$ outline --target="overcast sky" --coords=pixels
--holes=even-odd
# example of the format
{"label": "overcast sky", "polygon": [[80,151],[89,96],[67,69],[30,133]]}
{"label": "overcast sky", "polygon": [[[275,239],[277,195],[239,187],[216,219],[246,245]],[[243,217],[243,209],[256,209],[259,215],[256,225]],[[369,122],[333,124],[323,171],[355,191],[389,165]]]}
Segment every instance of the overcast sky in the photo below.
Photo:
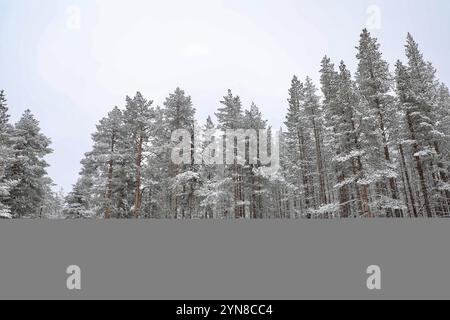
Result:
{"label": "overcast sky", "polygon": [[122,107],[127,94],[132,95],[138,90],[161,106],[165,96],[179,86],[192,96],[200,121],[215,111],[228,88],[240,95],[246,107],[254,100],[274,126],[280,126],[285,115],[287,94],[293,73],[304,79],[308,74],[317,82],[321,58],[326,54],[337,62],[342,59],[355,71],[355,50],[361,29],[367,26],[379,38],[386,58],[392,65],[399,58],[404,59],[403,48],[407,31],[414,35],[427,59],[433,62],[442,81],[450,84],[450,1],[446,0],[340,0],[157,0],[0,0],[0,88],[6,91],[13,120],[16,121],[26,108],[30,108],[40,121],[44,133],[52,139],[54,152],[48,159],[51,166],[48,172],[58,186],[68,191],[76,180],[82,157],[91,147],[90,136],[99,120],[116,105]]}

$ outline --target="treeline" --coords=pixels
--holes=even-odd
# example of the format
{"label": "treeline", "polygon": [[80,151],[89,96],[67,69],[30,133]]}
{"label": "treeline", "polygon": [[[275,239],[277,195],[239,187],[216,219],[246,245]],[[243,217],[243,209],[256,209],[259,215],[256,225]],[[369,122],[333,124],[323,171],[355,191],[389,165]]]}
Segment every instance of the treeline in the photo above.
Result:
{"label": "treeline", "polygon": [[[80,178],[66,200],[65,216],[71,218],[257,219],[268,218],[299,218],[322,219],[358,217],[450,217],[449,157],[450,141],[450,96],[448,88],[438,80],[433,65],[425,60],[412,36],[408,34],[406,46],[406,62],[397,61],[393,73],[383,58],[378,41],[367,30],[363,30],[357,50],[358,69],[353,77],[343,61],[336,67],[327,56],[321,61],[321,94],[309,77],[304,82],[294,77],[290,88],[285,128],[280,140],[281,166],[277,173],[267,173],[260,162],[243,165],[239,162],[223,165],[198,165],[194,160],[195,148],[207,148],[208,142],[194,143],[194,138],[209,130],[268,129],[270,137],[272,131],[255,103],[245,110],[239,97],[229,91],[220,103],[220,107],[215,114],[216,124],[210,116],[205,124],[197,126],[192,99],[178,87],[165,101],[163,107],[156,106],[139,93],[133,98],[127,97],[125,109],[114,108],[99,124],[93,137],[93,148],[84,158]],[[189,129],[192,133],[192,163],[177,165],[171,161],[171,153],[179,141],[172,141],[172,132],[178,129]]]}
{"label": "treeline", "polygon": [[64,204],[62,196],[51,191],[52,181],[47,175],[46,169],[48,165],[43,158],[52,152],[50,146],[51,140],[42,134],[38,122],[32,114],[30,110],[26,110],[18,122],[12,125],[9,120],[7,101],[3,89],[0,93],[0,219],[21,218],[51,218],[60,217]]}

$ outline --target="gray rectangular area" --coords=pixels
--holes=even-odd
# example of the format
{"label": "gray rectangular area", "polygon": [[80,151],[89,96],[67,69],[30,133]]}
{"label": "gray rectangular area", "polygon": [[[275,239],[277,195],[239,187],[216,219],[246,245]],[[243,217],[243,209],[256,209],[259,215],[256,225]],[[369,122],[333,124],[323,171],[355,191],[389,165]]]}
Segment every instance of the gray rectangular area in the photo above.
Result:
{"label": "gray rectangular area", "polygon": [[[360,220],[350,221],[245,221],[241,222],[197,221],[0,221],[0,299],[213,299],[258,300],[289,299],[450,299],[450,220],[382,220],[378,221]],[[81,267],[81,291],[69,291],[66,286],[66,270],[71,264]],[[381,291],[367,290],[367,268],[372,265],[381,267]]]}

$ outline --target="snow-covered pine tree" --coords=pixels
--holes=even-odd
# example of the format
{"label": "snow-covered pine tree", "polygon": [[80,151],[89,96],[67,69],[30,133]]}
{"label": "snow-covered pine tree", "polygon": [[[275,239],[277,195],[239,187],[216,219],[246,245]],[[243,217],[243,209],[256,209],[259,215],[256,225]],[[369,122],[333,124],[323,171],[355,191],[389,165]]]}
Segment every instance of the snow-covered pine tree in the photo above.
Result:
{"label": "snow-covered pine tree", "polygon": [[[225,192],[229,192],[231,200],[223,215],[229,217],[233,211],[235,219],[242,219],[246,217],[245,202],[245,195],[243,191],[243,167],[237,163],[239,162],[237,151],[237,147],[238,141],[234,140],[229,142],[234,144],[235,151],[234,156],[234,164],[229,164],[225,165],[224,178],[224,182],[228,181],[229,177],[232,181],[232,186]],[[222,107],[220,107],[215,115],[216,115],[218,122],[218,129],[224,133],[228,130],[236,130],[243,129],[243,110],[241,100],[239,96],[234,96],[231,90],[228,90],[228,93],[221,102]],[[224,159],[226,159],[225,150],[224,152]],[[221,184],[226,188],[225,183]],[[230,140],[228,136],[226,140]],[[230,148],[227,144],[227,149]]]}
{"label": "snow-covered pine tree", "polygon": [[66,196],[65,200],[65,204],[63,212],[63,216],[67,219],[91,219],[97,216],[97,213],[93,210],[94,206],[92,202],[92,193],[93,185],[92,177],[84,172],[81,172],[81,175],[77,182],[73,187],[72,191]]}
{"label": "snow-covered pine tree", "polygon": [[[186,95],[184,91],[177,87],[176,90],[167,97],[164,103],[164,115],[163,124],[167,133],[166,150],[169,151],[167,155],[170,179],[171,179],[171,206],[174,218],[192,218],[194,211],[197,206],[197,200],[195,196],[196,189],[200,181],[198,171],[194,164],[195,128],[195,115],[196,111],[193,105],[191,97]],[[177,130],[188,130],[191,134],[191,163],[180,165],[172,163],[170,153],[179,141],[171,141],[172,133]]]}
{"label": "snow-covered pine tree", "polygon": [[241,129],[243,124],[243,111],[242,104],[241,100],[239,96],[234,96],[231,90],[228,90],[228,94],[224,97],[222,101],[220,102],[222,106],[218,108],[217,113],[215,114],[218,121],[218,128],[222,130],[232,129],[233,130]]}
{"label": "snow-covered pine tree", "polygon": [[289,97],[288,101],[289,105],[285,123],[287,130],[285,133],[284,139],[286,146],[290,152],[290,156],[285,160],[289,162],[290,167],[288,181],[298,186],[298,190],[297,199],[294,203],[294,211],[306,217],[311,217],[312,211],[317,209],[314,194],[314,184],[310,169],[313,162],[310,158],[312,142],[307,132],[308,125],[303,113],[305,106],[305,86],[298,80],[297,76],[294,76],[291,83],[291,87],[289,90]]}
{"label": "snow-covered pine tree", "polygon": [[61,189],[57,192],[53,192],[49,187],[49,189],[44,200],[42,217],[46,219],[56,220],[60,219],[64,219],[64,210],[65,198],[63,190]]}
{"label": "snow-covered pine tree", "polygon": [[[219,218],[218,212],[221,205],[221,194],[218,182],[220,178],[218,175],[217,164],[204,163],[199,169],[201,185],[197,193],[200,201],[200,209],[203,213],[203,217],[206,219],[210,219]],[[198,143],[202,147],[199,151],[201,154],[209,152],[208,156],[214,157],[217,150],[206,151],[214,141],[216,132],[214,123],[210,115],[206,121],[206,122],[202,128]]]}
{"label": "snow-covered pine tree", "polygon": [[34,218],[42,216],[43,202],[52,182],[47,175],[46,169],[48,165],[44,158],[53,151],[50,148],[51,140],[41,133],[39,122],[35,119],[30,110],[26,110],[15,126],[14,131],[14,143],[13,148],[14,158],[10,171],[11,179],[18,182],[10,191],[10,197],[9,202],[13,216],[17,218],[28,217]]}
{"label": "snow-covered pine tree", "polygon": [[10,209],[6,202],[9,200],[10,194],[10,190],[14,183],[7,177],[7,172],[10,167],[12,159],[12,138],[11,134],[12,130],[11,126],[9,123],[9,116],[8,111],[7,102],[3,89],[0,92],[0,218],[12,218],[11,214]]}
{"label": "snow-covered pine tree", "polygon": [[93,144],[93,148],[87,157],[84,162],[85,166],[91,166],[91,170],[95,172],[96,181],[95,186],[92,191],[95,202],[96,210],[98,215],[104,215],[105,220],[114,217],[116,218],[121,216],[121,210],[118,206],[123,200],[118,198],[122,196],[118,191],[122,189],[121,182],[121,177],[117,175],[118,168],[125,158],[126,148],[130,148],[125,143],[125,134],[122,111],[116,106],[97,126],[97,130],[92,136]]}
{"label": "snow-covered pine tree", "polygon": [[[418,203],[420,207],[418,211],[414,215],[424,215],[424,213],[429,217],[433,216],[431,209],[430,198],[424,171],[424,164],[420,156],[420,145],[416,135],[416,129],[413,120],[413,116],[417,116],[418,114],[414,109],[414,105],[409,86],[409,75],[406,67],[402,62],[398,61],[396,65],[396,75],[397,89],[400,102],[399,105],[404,115],[405,119],[406,127],[408,131],[408,140],[404,140],[400,145],[400,150],[403,162],[405,167],[408,168],[405,156],[404,146],[407,144],[411,144],[412,159],[414,159],[414,164],[416,169],[411,178],[411,183],[415,182],[416,173],[418,176],[419,185],[422,195],[422,199],[418,198]],[[415,196],[411,195],[411,201],[415,202]],[[409,193],[413,193],[412,189]]]}
{"label": "snow-covered pine tree", "polygon": [[336,186],[339,191],[339,199],[340,213],[341,217],[358,216],[362,214],[371,215],[368,203],[368,193],[363,191],[366,187],[360,186],[358,182],[362,175],[363,169],[361,157],[363,154],[360,143],[360,120],[357,114],[357,106],[359,102],[355,90],[354,84],[344,62],[341,62],[338,73],[335,69],[335,67],[327,56],[322,61],[321,77],[322,91],[325,97],[324,106],[326,125],[328,131],[327,138],[334,155],[333,162],[336,174]]}
{"label": "snow-covered pine tree", "polygon": [[437,109],[439,117],[437,120],[436,124],[438,132],[444,134],[440,137],[438,137],[442,146],[442,152],[448,156],[450,153],[449,148],[450,150],[450,92],[448,87],[443,83],[442,83],[439,88]]}
{"label": "snow-covered pine tree", "polygon": [[320,73],[321,75],[320,82],[323,95],[324,131],[324,142],[328,160],[326,166],[331,169],[328,169],[330,180],[329,188],[338,192],[330,192],[329,197],[334,199],[330,203],[330,209],[332,209],[333,216],[336,217],[338,212],[341,218],[348,218],[351,214],[350,186],[346,181],[347,168],[336,160],[344,151],[341,147],[341,139],[338,130],[338,120],[341,114],[341,111],[338,99],[339,85],[339,74],[336,70],[335,66],[329,57],[325,56],[322,60]]}
{"label": "snow-covered pine tree", "polygon": [[354,185],[356,195],[355,199],[357,204],[357,210],[353,210],[355,215],[361,214],[365,217],[372,218],[373,214],[370,207],[369,196],[369,191],[371,180],[366,179],[368,171],[363,162],[363,157],[367,156],[367,145],[361,144],[361,136],[362,132],[361,121],[361,115],[358,109],[360,102],[356,90],[356,83],[351,79],[351,74],[342,60],[341,60],[339,78],[339,86],[337,98],[341,109],[341,115],[338,114],[337,131],[341,139],[341,147],[344,152],[342,156],[338,157],[337,161],[342,163],[345,167],[347,165],[352,169],[347,182]]}
{"label": "snow-covered pine tree", "polygon": [[173,212],[171,206],[171,198],[172,194],[171,189],[172,184],[171,169],[172,164],[171,157],[172,146],[170,129],[165,126],[165,109],[157,106],[154,112],[155,116],[154,125],[150,130],[151,134],[150,140],[146,147],[146,164],[143,168],[144,187],[143,196],[143,209],[145,218],[162,218],[169,219],[173,218]]}
{"label": "snow-covered pine tree", "polygon": [[243,121],[244,128],[254,130],[257,134],[257,143],[256,148],[257,148],[255,165],[250,159],[250,153],[248,149],[250,146],[247,142],[246,161],[247,164],[244,169],[244,182],[245,198],[249,200],[249,217],[252,219],[259,219],[263,217],[263,209],[262,198],[264,194],[267,194],[266,181],[258,172],[262,166],[260,158],[261,143],[267,143],[267,141],[260,141],[259,131],[267,129],[267,120],[264,120],[261,112],[255,103],[253,101],[249,109],[250,110],[245,110]]}
{"label": "snow-covered pine tree", "polygon": [[144,98],[140,92],[138,92],[134,98],[127,97],[126,102],[126,108],[124,112],[124,121],[125,129],[128,135],[127,140],[129,143],[129,151],[127,155],[127,161],[128,169],[134,173],[133,182],[134,180],[134,193],[133,214],[135,218],[139,218],[141,214],[142,198],[142,169],[144,158],[145,146],[149,139],[149,133],[154,123],[155,116],[154,109],[152,106],[153,102]]}
{"label": "snow-covered pine tree", "polygon": [[388,63],[383,59],[377,39],[375,39],[365,28],[361,34],[357,57],[358,61],[358,69],[356,75],[356,79],[361,100],[362,125],[363,133],[362,137],[366,152],[365,157],[367,176],[364,178],[377,185],[376,194],[377,201],[376,208],[386,210],[389,216],[401,217],[403,213],[401,209],[403,205],[399,200],[397,181],[398,174],[394,164],[390,146],[391,128],[395,127],[396,123],[394,98],[391,93],[393,86],[393,78],[390,74]]}
{"label": "snow-covered pine tree", "polygon": [[325,96],[325,117],[331,136],[335,136],[332,140],[332,145],[335,155],[334,160],[339,191],[341,211],[341,216],[347,217],[351,214],[355,216],[373,217],[369,201],[369,183],[363,179],[365,172],[363,162],[363,158],[365,151],[361,142],[361,117],[358,109],[360,101],[356,91],[356,86],[351,77],[351,75],[344,62],[340,62],[339,73],[335,72],[334,66],[326,56],[322,62],[321,78],[322,90]]}
{"label": "snow-covered pine tree", "polygon": [[[262,176],[262,183],[263,189],[261,201],[262,209],[259,218],[283,218],[297,219],[304,216],[299,207],[301,197],[299,183],[300,179],[294,177],[293,173],[292,162],[292,153],[286,141],[286,134],[282,131],[280,135],[280,167],[278,172],[269,176],[261,173],[265,173],[261,170],[258,174]],[[277,199],[277,194],[279,189],[282,189],[282,206]],[[268,130],[271,136],[271,127],[269,127]]]}
{"label": "snow-covered pine tree", "polygon": [[439,171],[443,173],[441,176],[442,180],[437,188],[445,194],[446,201],[446,210],[447,216],[450,216],[450,182],[447,180],[450,175],[450,93],[448,87],[442,83],[439,89],[438,108],[438,118],[436,123],[437,129],[435,136],[438,147],[439,162],[438,163]]}
{"label": "snow-covered pine tree", "polygon": [[314,188],[316,195],[315,201],[318,205],[316,212],[316,214],[320,217],[328,216],[327,208],[329,208],[327,185],[327,173],[324,164],[325,160],[323,151],[324,147],[323,140],[323,110],[321,105],[319,96],[317,94],[317,89],[313,83],[311,78],[307,77],[304,86],[304,99],[305,99],[301,117],[305,120],[306,128],[308,134],[312,139],[313,147],[309,148],[314,151],[315,165],[313,170],[315,170],[314,179],[315,177]]}
{"label": "snow-covered pine tree", "polygon": [[448,177],[447,170],[434,169],[442,166],[441,138],[445,133],[437,131],[439,128],[435,125],[438,121],[439,115],[438,100],[439,84],[435,75],[436,71],[431,63],[425,61],[418,45],[410,34],[407,35],[406,54],[408,61],[407,66],[397,61],[396,75],[397,89],[402,108],[409,133],[412,157],[415,163],[421,195],[422,208],[419,213],[428,217],[433,217],[437,214],[443,215],[441,207],[447,200],[446,190],[439,191],[438,183],[442,182],[446,184]]}
{"label": "snow-covered pine tree", "polygon": [[393,125],[389,130],[390,136],[389,143],[394,165],[396,166],[398,175],[397,180],[397,185],[399,192],[399,200],[404,204],[403,213],[403,217],[418,217],[419,205],[417,198],[417,193],[420,192],[416,187],[415,179],[416,175],[415,170],[415,163],[409,155],[408,149],[411,143],[409,131],[401,105],[400,97],[395,93],[394,100],[394,108],[389,118],[394,119],[395,126]]}
{"label": "snow-covered pine tree", "polygon": [[207,219],[225,219],[234,218],[233,213],[235,215],[234,206],[235,186],[232,173],[221,161],[224,156],[224,148],[223,131],[218,129],[213,122],[211,117],[209,116],[201,130],[197,143],[200,147],[199,151],[203,156],[204,163],[200,168],[200,174],[201,186],[197,193],[200,199],[200,209],[204,212],[203,216]]}

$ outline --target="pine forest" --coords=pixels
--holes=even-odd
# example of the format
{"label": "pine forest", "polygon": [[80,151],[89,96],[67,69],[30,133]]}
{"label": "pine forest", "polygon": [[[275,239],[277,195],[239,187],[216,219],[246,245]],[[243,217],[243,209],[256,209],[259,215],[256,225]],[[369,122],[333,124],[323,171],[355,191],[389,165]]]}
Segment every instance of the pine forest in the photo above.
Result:
{"label": "pine forest", "polygon": [[[357,70],[352,74],[344,61],[333,61],[325,56],[318,64],[320,83],[315,83],[307,75],[293,76],[290,88],[286,88],[286,103],[278,108],[286,114],[283,128],[273,128],[255,103],[244,107],[238,94],[230,90],[217,100],[216,112],[203,123],[197,122],[194,98],[180,88],[176,88],[160,106],[138,92],[126,98],[122,107],[115,107],[99,121],[96,130],[92,135],[92,147],[81,160],[82,169],[70,192],[66,194],[54,192],[53,183],[47,172],[46,156],[53,152],[50,139],[42,133],[38,121],[30,110],[25,111],[17,123],[10,122],[6,92],[0,91],[0,218],[5,219],[327,219],[374,218],[450,218],[450,89],[437,78],[435,68],[423,55],[412,35],[407,36],[404,57],[396,62],[384,60],[379,41],[364,29],[355,52]],[[231,153],[232,162],[204,163],[196,155],[208,153],[216,156],[225,150],[210,150],[211,138],[205,132],[215,132],[216,142],[221,141],[220,134],[232,130],[266,131],[267,141],[257,137],[258,150],[265,148],[268,154],[279,150],[278,170],[267,170],[270,165],[262,160],[263,152],[249,153],[250,138],[232,140],[233,147],[243,146],[245,157]],[[180,141],[173,138],[173,133],[181,129],[189,131],[190,152],[182,152],[183,164],[172,161]]]}

